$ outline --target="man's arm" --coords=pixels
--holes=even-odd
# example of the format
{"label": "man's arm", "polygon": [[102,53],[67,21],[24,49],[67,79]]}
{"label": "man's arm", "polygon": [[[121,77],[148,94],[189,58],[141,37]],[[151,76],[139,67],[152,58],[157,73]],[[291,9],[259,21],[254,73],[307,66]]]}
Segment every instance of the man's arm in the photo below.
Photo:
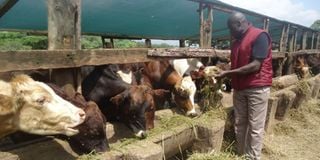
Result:
{"label": "man's arm", "polygon": [[248,64],[239,68],[233,70],[223,71],[217,76],[217,78],[221,78],[226,76],[235,75],[243,75],[251,73],[256,72],[260,69],[263,58],[262,60],[260,59],[253,59],[253,61],[252,61]]}

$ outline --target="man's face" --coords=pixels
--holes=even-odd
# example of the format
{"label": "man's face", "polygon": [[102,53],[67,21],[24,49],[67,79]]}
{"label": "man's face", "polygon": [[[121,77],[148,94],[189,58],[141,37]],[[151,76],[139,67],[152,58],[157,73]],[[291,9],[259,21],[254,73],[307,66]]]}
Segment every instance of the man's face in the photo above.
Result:
{"label": "man's face", "polygon": [[242,35],[243,31],[243,29],[242,25],[240,21],[234,21],[230,20],[229,22],[228,20],[228,27],[232,36],[237,39],[240,39]]}

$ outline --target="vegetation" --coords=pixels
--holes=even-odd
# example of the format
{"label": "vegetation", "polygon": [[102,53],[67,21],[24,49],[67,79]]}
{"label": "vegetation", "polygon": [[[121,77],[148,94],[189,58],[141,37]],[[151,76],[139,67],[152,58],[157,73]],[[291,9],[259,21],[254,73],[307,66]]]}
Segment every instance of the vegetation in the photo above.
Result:
{"label": "vegetation", "polygon": [[[47,49],[48,45],[47,38],[47,36],[41,35],[31,35],[27,33],[17,32],[6,32],[2,31],[4,32],[0,32],[0,50],[8,50],[10,51],[14,50],[18,50]],[[101,37],[97,36],[82,36],[81,41],[81,45],[83,49],[89,49],[102,48],[102,42]],[[114,47],[117,48],[140,48],[145,46],[143,42],[139,42],[130,40],[115,39],[114,42]],[[153,44],[152,47],[157,48],[169,48],[174,47],[170,45],[165,43],[161,43],[163,44]]]}
{"label": "vegetation", "polygon": [[320,20],[316,20],[310,27],[310,28],[320,31]]}

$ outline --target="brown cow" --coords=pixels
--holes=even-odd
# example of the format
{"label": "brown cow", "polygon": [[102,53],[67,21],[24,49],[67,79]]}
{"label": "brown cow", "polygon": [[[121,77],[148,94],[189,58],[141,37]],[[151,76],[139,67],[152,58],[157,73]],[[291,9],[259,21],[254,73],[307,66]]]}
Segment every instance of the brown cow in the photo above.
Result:
{"label": "brown cow", "polygon": [[41,82],[35,81],[28,76],[24,75],[17,75],[10,82],[0,81],[0,137],[4,136],[19,130],[29,133],[44,135],[63,134],[69,136],[76,135],[79,131],[73,127],[75,127],[83,123],[85,116],[85,112],[66,101],[54,93],[54,91],[47,85]]}
{"label": "brown cow", "polygon": [[119,65],[111,64],[110,65],[106,65],[94,67],[90,67],[82,68],[82,74],[84,77],[82,84],[82,92],[84,96],[87,100],[91,100],[97,103],[102,112],[106,116],[109,121],[119,120],[123,122],[134,132],[137,137],[142,138],[146,137],[146,129],[150,129],[153,128],[154,115],[155,109],[154,104],[153,97],[166,91],[162,90],[152,90],[150,87],[142,85],[134,85],[128,84],[132,81],[128,80],[124,81],[119,75],[120,71]]}
{"label": "brown cow", "polygon": [[94,150],[97,152],[102,152],[106,151],[109,147],[107,138],[106,133],[106,120],[96,103],[92,101],[86,102],[84,98],[81,94],[75,92],[75,90],[66,92],[56,85],[52,84],[48,84],[55,92],[55,93],[71,103],[76,106],[84,110],[86,114],[85,121],[80,125],[76,128],[80,131],[78,134],[70,137],[67,140],[74,151],[80,154],[84,153],[88,153]]}
{"label": "brown cow", "polygon": [[193,117],[197,115],[194,105],[194,95],[196,91],[196,87],[190,76],[184,78],[170,65],[169,61],[153,61],[144,63],[142,78],[140,81],[141,84],[146,84],[155,88],[160,89],[158,88],[169,90],[174,93],[174,100],[177,106],[181,108],[185,111],[187,116]]}

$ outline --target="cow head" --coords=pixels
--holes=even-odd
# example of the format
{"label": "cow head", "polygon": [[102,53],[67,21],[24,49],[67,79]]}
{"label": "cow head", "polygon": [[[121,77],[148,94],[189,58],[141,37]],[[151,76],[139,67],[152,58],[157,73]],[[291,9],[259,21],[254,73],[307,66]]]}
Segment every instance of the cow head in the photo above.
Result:
{"label": "cow head", "polygon": [[79,133],[67,139],[69,143],[73,150],[79,154],[88,153],[94,150],[97,152],[105,152],[109,147],[107,138],[106,133],[106,120],[96,103],[91,101],[87,102],[84,98],[80,93],[76,93],[73,87],[69,87],[65,86],[62,90],[60,87],[53,84],[48,84],[54,91],[58,95],[64,99],[70,102],[77,107],[82,109],[85,111],[86,115],[85,121],[75,128],[79,130]]}
{"label": "cow head", "polygon": [[85,117],[85,113],[83,110],[76,107],[67,101],[64,100],[60,97],[47,85],[41,82],[35,81],[29,77],[25,75],[19,75],[12,79],[11,83],[12,89],[12,96],[16,99],[17,110],[13,121],[18,128],[18,129],[28,133],[38,134],[42,135],[63,134],[69,136],[76,135],[79,131],[75,127],[84,122]]}
{"label": "cow head", "polygon": [[84,122],[76,128],[79,129],[79,134],[76,135],[71,137],[69,141],[72,148],[79,153],[88,153],[94,150],[97,152],[105,152],[109,147],[108,141],[106,137],[106,120],[104,116],[101,112],[99,108],[96,103],[91,101],[87,102],[84,99],[80,94],[76,94],[74,98],[78,104],[74,104],[78,106],[80,101],[80,103],[86,105],[84,106],[84,110],[86,114],[86,118]]}
{"label": "cow head", "polygon": [[298,56],[296,60],[296,62],[294,68],[295,71],[298,76],[302,78],[306,78],[306,77],[310,76],[309,68],[305,61],[304,57],[300,56]]}
{"label": "cow head", "polygon": [[187,116],[191,116],[192,117],[197,116],[197,114],[194,105],[194,98],[196,90],[196,88],[195,84],[192,80],[190,76],[186,76],[188,77],[181,78],[183,79],[175,85],[174,92],[174,99],[177,106],[185,110]]}
{"label": "cow head", "polygon": [[154,128],[154,121],[155,105],[153,97],[156,96],[160,96],[168,91],[160,89],[154,90],[148,86],[144,85],[133,85],[121,93],[115,96],[110,99],[116,106],[118,106],[121,111],[121,117],[132,131],[134,132],[137,137],[142,138],[147,137],[146,130]]}

